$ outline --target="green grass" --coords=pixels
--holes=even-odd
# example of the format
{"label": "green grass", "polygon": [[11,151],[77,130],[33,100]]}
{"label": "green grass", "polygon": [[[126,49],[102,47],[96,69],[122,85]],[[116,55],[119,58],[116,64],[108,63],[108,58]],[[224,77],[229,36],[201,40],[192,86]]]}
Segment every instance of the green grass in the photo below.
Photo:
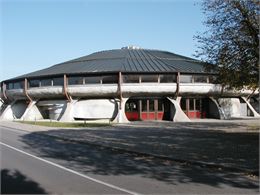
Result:
{"label": "green grass", "polygon": [[54,127],[63,127],[67,128],[71,127],[75,128],[90,127],[99,127],[110,126],[110,124],[108,123],[87,123],[81,122],[83,123],[77,122],[73,123],[67,122],[59,122],[43,121],[18,121],[18,122],[27,124],[43,126]]}

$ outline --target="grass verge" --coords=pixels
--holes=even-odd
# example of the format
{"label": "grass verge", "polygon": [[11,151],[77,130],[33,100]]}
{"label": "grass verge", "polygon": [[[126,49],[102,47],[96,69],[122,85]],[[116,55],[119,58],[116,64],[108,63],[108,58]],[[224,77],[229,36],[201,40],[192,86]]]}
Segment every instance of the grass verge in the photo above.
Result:
{"label": "grass verge", "polygon": [[62,122],[45,121],[18,121],[18,122],[26,124],[37,125],[41,126],[56,127],[63,127],[67,128],[71,127],[74,128],[91,127],[100,127],[109,126],[112,124],[106,123],[87,123],[81,122],[83,123],[77,122],[78,123]]}

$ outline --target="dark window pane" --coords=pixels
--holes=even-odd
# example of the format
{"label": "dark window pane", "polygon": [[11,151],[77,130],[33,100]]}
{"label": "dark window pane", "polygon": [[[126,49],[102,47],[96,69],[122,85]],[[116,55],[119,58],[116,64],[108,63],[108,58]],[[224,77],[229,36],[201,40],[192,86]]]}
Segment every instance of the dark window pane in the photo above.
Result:
{"label": "dark window pane", "polygon": [[8,83],[7,85],[7,89],[9,89],[9,90],[13,89],[13,83]]}
{"label": "dark window pane", "polygon": [[147,100],[142,100],[142,110],[143,112],[147,112]]}
{"label": "dark window pane", "polygon": [[182,110],[186,110],[186,100],[187,99],[183,98],[181,100],[181,106]]}
{"label": "dark window pane", "polygon": [[64,84],[64,78],[60,77],[61,78],[53,78],[53,86],[63,86]]}
{"label": "dark window pane", "polygon": [[192,83],[192,76],[190,75],[180,75],[180,83]]}
{"label": "dark window pane", "polygon": [[156,82],[157,84],[158,80],[158,75],[142,75],[141,78],[141,82]]}
{"label": "dark window pane", "polygon": [[40,80],[29,80],[29,85],[30,89],[32,87],[39,87],[40,85]]}
{"label": "dark window pane", "polygon": [[150,98],[149,103],[149,111],[154,111],[154,100],[151,100]]}
{"label": "dark window pane", "polygon": [[199,112],[201,104],[201,100],[200,99],[196,99],[196,110],[198,110]]}
{"label": "dark window pane", "polygon": [[207,76],[202,76],[194,75],[194,82],[199,83],[207,83]]}
{"label": "dark window pane", "polygon": [[23,83],[25,82],[17,82],[13,83],[13,89],[23,89]]}
{"label": "dark window pane", "polygon": [[101,77],[99,76],[88,76],[90,77],[85,77],[85,84],[100,84]]}
{"label": "dark window pane", "polygon": [[171,83],[176,82],[176,75],[160,75],[160,83]]}
{"label": "dark window pane", "polygon": [[41,86],[51,86],[52,84],[52,79],[45,79],[41,80]]}
{"label": "dark window pane", "polygon": [[110,76],[103,76],[102,79],[102,83],[105,84],[109,84],[118,83],[118,76],[116,75],[112,75]]}
{"label": "dark window pane", "polygon": [[216,83],[217,77],[215,76],[209,76],[209,83]]}
{"label": "dark window pane", "polygon": [[158,111],[163,111],[163,102],[160,98],[158,101]]}
{"label": "dark window pane", "polygon": [[122,76],[123,82],[124,83],[139,83],[139,75],[124,75]]}
{"label": "dark window pane", "polygon": [[83,77],[69,77],[68,80],[68,85],[82,85],[83,83]]}
{"label": "dark window pane", "polygon": [[195,99],[189,99],[189,110],[194,110],[195,109],[194,100]]}

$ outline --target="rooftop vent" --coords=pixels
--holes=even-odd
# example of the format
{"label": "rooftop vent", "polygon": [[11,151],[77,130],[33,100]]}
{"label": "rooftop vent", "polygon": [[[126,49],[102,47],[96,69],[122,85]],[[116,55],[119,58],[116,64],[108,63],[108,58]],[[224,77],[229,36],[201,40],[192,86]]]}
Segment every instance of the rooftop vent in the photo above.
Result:
{"label": "rooftop vent", "polygon": [[130,46],[123,47],[120,49],[141,49],[141,47],[137,46],[130,45]]}

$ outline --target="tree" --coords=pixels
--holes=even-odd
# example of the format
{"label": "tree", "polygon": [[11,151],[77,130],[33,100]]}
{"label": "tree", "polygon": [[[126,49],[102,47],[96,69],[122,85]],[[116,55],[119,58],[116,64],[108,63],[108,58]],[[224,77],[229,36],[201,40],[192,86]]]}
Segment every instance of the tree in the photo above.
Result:
{"label": "tree", "polygon": [[219,73],[218,80],[223,86],[240,89],[243,87],[247,87],[254,90],[259,87],[259,23],[260,4],[259,0],[203,0],[202,5],[202,9],[207,18],[204,24],[207,30],[194,37],[198,40],[198,51],[196,51],[196,56],[214,66],[207,66],[207,68],[213,69]]}

